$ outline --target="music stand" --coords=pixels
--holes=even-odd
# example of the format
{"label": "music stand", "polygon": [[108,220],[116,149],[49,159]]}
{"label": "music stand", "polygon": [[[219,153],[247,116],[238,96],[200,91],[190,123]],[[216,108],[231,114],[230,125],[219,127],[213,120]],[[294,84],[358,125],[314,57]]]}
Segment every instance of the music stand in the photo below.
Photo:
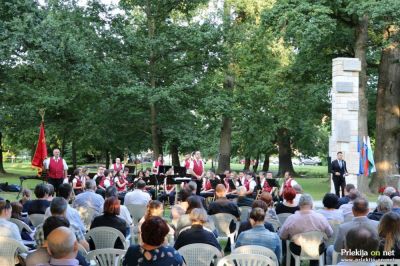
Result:
{"label": "music stand", "polygon": [[163,166],[159,166],[158,168],[158,172],[159,176],[161,174],[165,174],[168,170],[172,168],[172,166],[166,165],[161,165]]}
{"label": "music stand", "polygon": [[231,178],[230,180],[229,178],[228,182],[231,189],[236,189],[236,186]]}
{"label": "music stand", "polygon": [[271,188],[274,187],[279,187],[279,185],[276,179],[267,179],[265,180],[269,183],[268,184]]}
{"label": "music stand", "polygon": [[184,177],[186,177],[187,170],[186,167],[177,166],[173,166],[175,176]]}

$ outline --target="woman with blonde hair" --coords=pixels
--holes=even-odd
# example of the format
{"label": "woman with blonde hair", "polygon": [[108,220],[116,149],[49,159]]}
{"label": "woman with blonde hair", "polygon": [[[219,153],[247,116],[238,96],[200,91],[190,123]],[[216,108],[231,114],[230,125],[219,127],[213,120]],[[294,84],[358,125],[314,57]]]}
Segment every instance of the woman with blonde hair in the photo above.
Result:
{"label": "woman with blonde hair", "polygon": [[389,212],[384,214],[380,221],[378,231],[380,239],[379,249],[381,258],[385,259],[387,258],[391,258],[400,259],[400,215],[394,212]]}

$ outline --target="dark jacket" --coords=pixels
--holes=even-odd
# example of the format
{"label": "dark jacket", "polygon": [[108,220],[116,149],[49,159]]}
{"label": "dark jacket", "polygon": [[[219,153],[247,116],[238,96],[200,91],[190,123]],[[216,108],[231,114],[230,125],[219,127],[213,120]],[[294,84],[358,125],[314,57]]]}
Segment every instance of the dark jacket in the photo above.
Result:
{"label": "dark jacket", "polygon": [[347,170],[346,163],[343,159],[342,162],[342,167],[340,167],[339,162],[338,160],[334,160],[332,163],[331,168],[331,172],[335,178],[335,172],[339,172],[340,173],[340,177],[343,177],[346,172],[347,174]]}
{"label": "dark jacket", "polygon": [[237,202],[236,202],[239,207],[248,206],[248,207],[252,207],[252,202],[253,204],[254,199],[243,196],[240,196],[237,198]]}
{"label": "dark jacket", "polygon": [[[103,214],[103,215],[95,217],[91,225],[90,229],[103,226],[110,227],[111,227],[118,230],[126,237],[126,222],[122,219],[114,215]],[[118,238],[117,240],[114,247],[114,248],[119,249],[124,249],[123,243]]]}
{"label": "dark jacket", "polygon": [[177,250],[182,247],[186,245],[197,243],[209,244],[221,250],[221,247],[213,233],[206,230],[200,225],[192,225],[191,228],[180,233],[175,243],[174,248]]}
{"label": "dark jacket", "polygon": [[[249,220],[242,222],[241,223],[238,232],[237,236],[239,236],[240,233],[247,230],[252,229],[252,226]],[[271,232],[275,232],[275,231],[272,224],[268,222],[265,222],[264,225],[265,228]]]}

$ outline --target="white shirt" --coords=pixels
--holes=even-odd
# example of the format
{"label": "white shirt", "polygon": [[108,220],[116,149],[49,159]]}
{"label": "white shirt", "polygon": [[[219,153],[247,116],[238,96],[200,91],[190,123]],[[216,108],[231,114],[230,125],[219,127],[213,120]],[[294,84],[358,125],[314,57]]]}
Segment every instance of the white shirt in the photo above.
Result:
{"label": "white shirt", "polygon": [[250,181],[249,187],[249,191],[254,191],[254,187],[255,188],[257,184],[255,180],[254,179]]}
{"label": "white shirt", "polygon": [[190,161],[189,170],[190,168],[193,172],[194,166],[194,161],[196,160],[198,164],[199,164],[201,165],[203,170],[202,174],[204,174],[204,169],[205,171],[204,167],[204,163],[202,159],[198,160],[194,159]]}
{"label": "white shirt", "polygon": [[3,218],[0,218],[0,236],[10,238],[20,242],[22,245],[23,243],[19,230],[16,224],[13,223]]}
{"label": "white shirt", "polygon": [[[86,228],[81,219],[79,213],[76,209],[72,208],[68,203],[68,206],[66,212],[66,217],[68,221],[76,227],[78,228],[84,233],[86,232]],[[50,209],[50,207],[49,206],[46,210],[45,215],[45,219],[46,219],[52,215]]]}
{"label": "white shirt", "polygon": [[[48,158],[44,160],[43,164],[46,170],[47,169],[48,171],[50,163],[50,158]],[[63,165],[64,171],[68,170],[68,167],[65,160],[63,159],[62,158],[63,162]],[[54,156],[53,158],[55,160],[56,160]]]}
{"label": "white shirt", "polygon": [[124,200],[124,205],[132,204],[136,204],[147,205],[148,203],[151,199],[150,194],[139,189],[135,189],[135,190],[126,194]]}
{"label": "white shirt", "polygon": [[130,213],[126,206],[122,205],[120,205],[120,215],[119,213],[118,217],[124,220],[124,222],[125,220],[128,228],[131,224],[132,226],[133,221],[131,217]]}
{"label": "white shirt", "polygon": [[[112,170],[114,170],[114,165],[118,165],[115,163],[113,164],[111,164],[109,169]],[[120,163],[121,164],[117,164],[121,166],[121,170],[123,171],[125,167],[125,165]]]}

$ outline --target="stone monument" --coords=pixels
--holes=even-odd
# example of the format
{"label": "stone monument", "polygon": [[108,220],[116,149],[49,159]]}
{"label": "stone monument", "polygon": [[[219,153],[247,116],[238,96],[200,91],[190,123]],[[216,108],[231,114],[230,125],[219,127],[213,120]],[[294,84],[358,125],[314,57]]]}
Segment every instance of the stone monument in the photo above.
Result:
{"label": "stone monument", "polygon": [[[332,68],[332,88],[331,92],[332,110],[332,114],[331,135],[329,139],[329,156],[334,160],[338,151],[342,151],[347,165],[347,169],[349,174],[346,178],[346,183],[353,183],[357,188],[357,175],[359,171],[358,132],[359,92],[359,73],[361,70],[361,61],[357,58],[334,58]],[[332,178],[331,180],[331,192],[335,194]]]}

